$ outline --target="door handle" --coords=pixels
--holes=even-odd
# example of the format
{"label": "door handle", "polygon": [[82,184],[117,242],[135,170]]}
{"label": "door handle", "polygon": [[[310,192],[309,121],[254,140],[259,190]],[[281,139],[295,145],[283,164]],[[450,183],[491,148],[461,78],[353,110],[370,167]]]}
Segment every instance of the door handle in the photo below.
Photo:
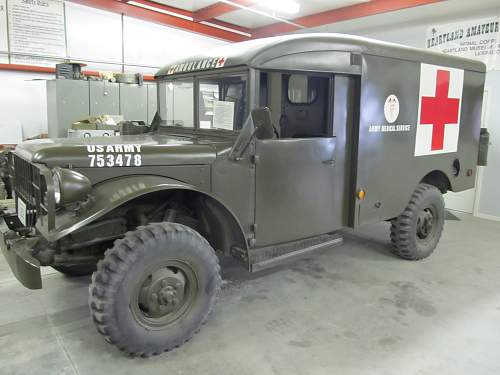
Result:
{"label": "door handle", "polygon": [[331,159],[332,160],[326,160],[322,161],[322,163],[330,166],[334,166],[335,164],[335,160]]}

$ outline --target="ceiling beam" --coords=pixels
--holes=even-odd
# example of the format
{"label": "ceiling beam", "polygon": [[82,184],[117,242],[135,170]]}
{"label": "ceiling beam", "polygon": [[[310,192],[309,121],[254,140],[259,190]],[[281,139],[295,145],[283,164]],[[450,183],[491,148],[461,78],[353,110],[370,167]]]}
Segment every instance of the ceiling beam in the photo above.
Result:
{"label": "ceiling beam", "polygon": [[[198,23],[194,21],[192,12],[187,11],[146,0],[132,0],[136,3],[141,5],[139,6],[130,4],[126,1],[108,0],[69,0],[72,2],[104,10],[125,15],[131,17],[178,28],[207,36],[234,42],[244,41],[249,39],[249,37],[211,26]],[[167,13],[163,13],[151,9],[147,9],[140,6],[150,7],[162,10]],[[237,26],[233,29],[239,30]]]}
{"label": "ceiling beam", "polygon": [[[293,23],[309,28],[315,27],[328,24],[379,14],[441,2],[447,0],[373,0],[366,2],[322,12],[294,19]],[[273,24],[257,28],[251,30],[252,38],[271,36],[298,30],[300,28],[291,24],[278,22]]]}
{"label": "ceiling beam", "polygon": [[[220,16],[227,13],[240,9],[239,7],[226,3],[220,1],[205,7],[197,10],[193,12],[193,17],[196,22],[207,21]],[[250,6],[254,5],[258,2],[254,0],[231,0],[236,4],[244,6]]]}
{"label": "ceiling beam", "polygon": [[[29,65],[10,64],[6,64],[0,63],[0,70],[20,71],[27,72],[41,73],[54,74],[56,73],[56,69],[52,67],[35,66]],[[85,70],[81,72],[86,76],[100,77],[100,72],[96,71],[89,71]],[[143,75],[143,79],[147,81],[154,81],[154,76],[150,75]]]}

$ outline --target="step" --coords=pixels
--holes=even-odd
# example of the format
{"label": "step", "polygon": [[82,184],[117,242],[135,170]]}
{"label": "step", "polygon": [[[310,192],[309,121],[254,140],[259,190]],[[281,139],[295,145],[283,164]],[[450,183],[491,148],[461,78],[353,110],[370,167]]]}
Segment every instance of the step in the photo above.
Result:
{"label": "step", "polygon": [[258,248],[250,249],[249,254],[250,271],[255,272],[282,264],[310,254],[315,251],[317,251],[342,244],[343,238],[340,232],[336,232],[334,233],[328,234],[301,240],[289,242],[281,244]]}

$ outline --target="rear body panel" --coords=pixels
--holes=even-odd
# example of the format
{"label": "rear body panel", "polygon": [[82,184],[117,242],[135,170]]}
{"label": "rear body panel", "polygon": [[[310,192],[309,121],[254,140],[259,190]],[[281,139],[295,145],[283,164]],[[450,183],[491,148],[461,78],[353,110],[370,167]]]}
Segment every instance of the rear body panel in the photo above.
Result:
{"label": "rear body panel", "polygon": [[[472,188],[475,183],[480,127],[481,108],[485,74],[474,71],[464,70],[458,141],[456,152],[414,156],[417,140],[417,127],[430,127],[434,125],[419,124],[419,94],[421,78],[421,62],[366,55],[363,59],[363,72],[361,80],[361,88],[358,153],[356,160],[357,169],[356,180],[356,190],[363,189],[367,192],[366,199],[356,205],[356,225],[393,218],[399,215],[408,202],[415,187],[426,175],[434,170],[443,172],[449,179],[452,191],[457,192]],[[385,99],[394,94],[399,100],[399,116],[391,125],[384,116]],[[460,173],[455,177],[453,165],[456,158],[460,162]],[[458,125],[445,125],[445,133],[450,128]],[[380,126],[386,128],[374,128]]]}

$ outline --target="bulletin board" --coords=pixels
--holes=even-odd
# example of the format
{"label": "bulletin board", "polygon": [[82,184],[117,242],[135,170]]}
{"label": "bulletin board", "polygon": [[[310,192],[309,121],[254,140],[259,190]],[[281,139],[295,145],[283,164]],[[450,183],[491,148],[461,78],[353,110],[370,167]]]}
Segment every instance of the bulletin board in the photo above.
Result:
{"label": "bulletin board", "polygon": [[0,63],[8,63],[8,54],[7,56],[8,48],[7,22],[7,5],[6,0],[0,0]]}
{"label": "bulletin board", "polygon": [[50,64],[54,66],[54,61],[43,57],[49,57],[64,58],[66,55],[66,44],[64,10],[64,2],[56,0],[8,0],[7,4],[8,16],[8,37],[9,47],[11,54],[11,63],[16,64],[32,64],[36,62],[40,65]]}

